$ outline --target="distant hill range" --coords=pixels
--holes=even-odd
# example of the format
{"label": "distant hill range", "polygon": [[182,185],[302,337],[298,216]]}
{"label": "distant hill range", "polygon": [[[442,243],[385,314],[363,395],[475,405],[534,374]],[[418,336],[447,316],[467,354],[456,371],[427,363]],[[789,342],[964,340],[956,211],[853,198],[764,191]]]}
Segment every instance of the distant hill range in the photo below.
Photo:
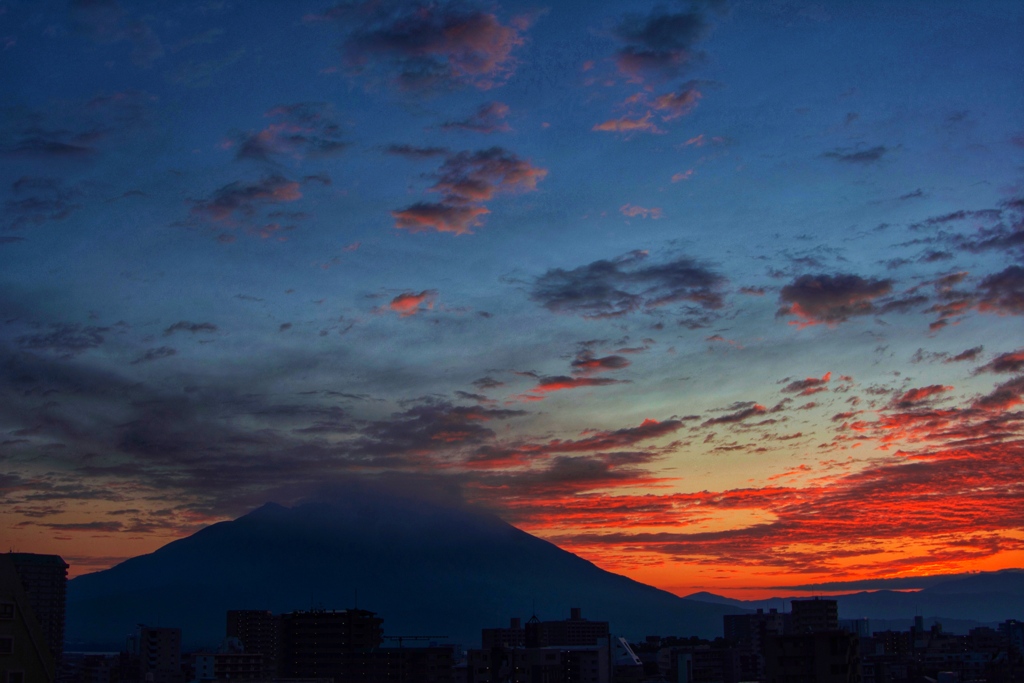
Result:
{"label": "distant hill range", "polygon": [[270,503],[234,521],[220,523],[104,571],[77,577],[68,583],[67,631],[68,649],[118,649],[137,624],[181,627],[184,645],[216,645],[224,636],[227,609],[263,609],[278,613],[313,607],[340,609],[356,606],[377,612],[383,619],[385,635],[446,635],[445,641],[478,647],[481,627],[507,627],[510,616],[528,619],[533,613],[544,620],[568,618],[570,607],[580,607],[584,618],[610,621],[613,633],[639,639],[648,634],[717,636],[722,634],[722,615],[739,611],[735,607],[686,599],[614,574],[481,511],[364,493],[328,504],[308,504],[289,508]]}
{"label": "distant hill range", "polygon": [[[989,625],[1009,619],[1024,619],[1024,569],[1009,569],[1004,571],[910,579],[890,580],[890,584],[905,589],[921,588],[913,592],[887,589],[823,596],[837,600],[841,619],[869,618],[873,630],[903,629],[917,616],[942,623],[945,630],[964,633],[970,627],[985,624]],[[788,612],[790,600],[807,598],[815,594],[801,591],[801,595],[786,595],[766,600],[737,600],[705,592],[688,595],[688,599],[731,606],[740,609],[773,608]],[[833,591],[843,588],[843,584],[820,584],[819,589]]]}

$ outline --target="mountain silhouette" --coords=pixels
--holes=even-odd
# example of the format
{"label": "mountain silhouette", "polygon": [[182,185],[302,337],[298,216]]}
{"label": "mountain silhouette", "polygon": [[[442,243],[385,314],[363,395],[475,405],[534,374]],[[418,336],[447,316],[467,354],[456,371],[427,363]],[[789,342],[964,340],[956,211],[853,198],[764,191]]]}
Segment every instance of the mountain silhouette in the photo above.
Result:
{"label": "mountain silhouette", "polygon": [[[928,577],[918,582],[927,584],[919,590],[896,591],[888,589],[841,594],[832,593],[827,596],[837,601],[840,618],[860,619],[865,618],[878,621],[878,628],[904,628],[917,615],[942,623],[949,631],[952,624],[960,624],[959,628],[964,632],[969,628],[981,625],[993,625],[1007,619],[1019,619],[1024,613],[1024,569],[1007,569],[998,571],[946,577]],[[788,611],[790,601],[809,597],[782,594],[768,600],[738,600],[704,592],[687,595],[687,599],[747,609],[773,607]]]}
{"label": "mountain silhouette", "polygon": [[270,503],[234,521],[214,524],[145,556],[134,557],[110,569],[74,578],[68,585],[67,638],[71,648],[118,648],[136,624],[181,627],[185,645],[214,645],[224,636],[225,614],[228,609],[263,609],[277,613],[310,608],[342,609],[356,606],[376,612],[383,618],[385,635],[444,635],[440,640],[478,647],[481,627],[507,626],[510,617],[567,619],[571,607],[581,607],[584,618],[609,621],[614,633],[637,639],[649,634],[715,637],[722,634],[722,615],[745,610],[684,599],[610,572],[508,524],[492,514],[468,508],[368,493],[349,495],[329,503],[311,503],[289,508]]}

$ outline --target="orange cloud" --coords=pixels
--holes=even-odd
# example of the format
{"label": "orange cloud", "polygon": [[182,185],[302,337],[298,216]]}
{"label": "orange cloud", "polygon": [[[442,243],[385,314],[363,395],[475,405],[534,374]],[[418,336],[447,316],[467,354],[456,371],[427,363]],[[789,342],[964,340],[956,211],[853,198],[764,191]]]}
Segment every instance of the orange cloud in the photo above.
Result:
{"label": "orange cloud", "polygon": [[388,305],[391,310],[397,312],[403,318],[411,316],[417,313],[424,307],[432,310],[437,293],[437,290],[425,290],[419,293],[405,292],[394,297]]}
{"label": "orange cloud", "polygon": [[661,208],[655,207],[648,208],[628,203],[620,207],[620,213],[628,217],[638,217],[655,219],[659,219],[663,217],[663,212]]}
{"label": "orange cloud", "polygon": [[625,133],[642,132],[657,134],[663,134],[665,131],[659,128],[651,120],[652,115],[649,111],[647,114],[640,118],[624,116],[617,119],[613,119],[594,125],[592,130],[596,131]]}

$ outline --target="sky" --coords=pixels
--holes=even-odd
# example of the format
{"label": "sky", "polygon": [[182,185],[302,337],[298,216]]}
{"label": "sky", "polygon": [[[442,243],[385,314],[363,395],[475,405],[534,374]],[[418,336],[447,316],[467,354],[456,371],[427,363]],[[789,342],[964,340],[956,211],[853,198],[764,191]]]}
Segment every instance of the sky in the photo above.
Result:
{"label": "sky", "polygon": [[360,485],[478,505],[605,568],[683,595],[702,590],[740,597],[767,596],[782,587],[902,578],[1024,566],[1024,3],[985,0],[560,2],[449,0],[50,2],[0,0],[0,529],[9,550],[62,554],[74,575],[102,569],[264,504],[330,499]]}

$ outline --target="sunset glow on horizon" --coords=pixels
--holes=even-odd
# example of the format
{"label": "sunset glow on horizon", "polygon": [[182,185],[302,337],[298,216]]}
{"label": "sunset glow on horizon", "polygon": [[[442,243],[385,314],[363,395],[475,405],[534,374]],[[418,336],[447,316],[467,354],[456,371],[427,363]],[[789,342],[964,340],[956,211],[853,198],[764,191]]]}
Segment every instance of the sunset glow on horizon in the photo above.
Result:
{"label": "sunset glow on horizon", "polygon": [[729,0],[534,3],[472,0],[253,3],[0,0],[0,530],[8,549],[63,555],[73,576],[103,569],[264,505],[335,499],[353,486],[476,506],[605,568],[680,595],[703,591],[744,599],[831,592],[814,585],[1024,568],[1024,4],[1006,1],[809,2]]}

